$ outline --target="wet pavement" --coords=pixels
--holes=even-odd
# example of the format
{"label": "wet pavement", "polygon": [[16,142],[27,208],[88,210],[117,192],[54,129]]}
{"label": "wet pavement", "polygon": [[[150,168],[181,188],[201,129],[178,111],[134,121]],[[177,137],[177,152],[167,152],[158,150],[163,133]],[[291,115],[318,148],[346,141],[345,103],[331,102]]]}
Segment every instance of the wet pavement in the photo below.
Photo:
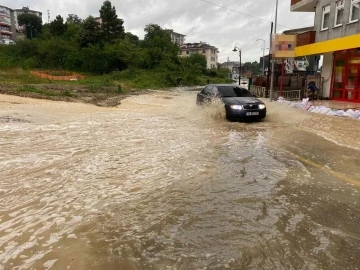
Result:
{"label": "wet pavement", "polygon": [[18,99],[0,102],[0,118],[17,120],[0,122],[0,269],[360,269],[360,158],[360,121],[315,115],[268,102],[268,116],[263,122],[249,123],[227,122],[221,104],[201,109],[195,105],[195,93],[155,91],[151,94],[127,98],[119,107],[111,109],[67,103]]}

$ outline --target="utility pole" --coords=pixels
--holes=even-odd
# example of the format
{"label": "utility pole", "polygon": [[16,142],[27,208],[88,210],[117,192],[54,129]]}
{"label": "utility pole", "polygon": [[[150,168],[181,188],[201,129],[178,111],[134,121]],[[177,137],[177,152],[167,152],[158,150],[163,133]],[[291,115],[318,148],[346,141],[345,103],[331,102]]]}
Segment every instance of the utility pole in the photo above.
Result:
{"label": "utility pole", "polygon": [[239,69],[239,85],[241,84],[241,80],[242,70],[241,61],[242,53],[240,48],[236,47],[235,46],[233,51],[235,51],[233,52],[239,51],[240,64]]}
{"label": "utility pole", "polygon": [[[268,69],[267,78],[267,82],[266,86],[267,94],[269,94],[270,77],[270,72],[274,72],[271,69],[271,62],[272,58],[271,49],[271,44],[270,44],[268,60]],[[271,22],[270,40],[271,40],[273,31],[273,22]]]}
{"label": "utility pole", "polygon": [[[271,74],[271,78],[270,93],[270,101],[274,100],[273,99],[273,93],[274,85],[273,87],[274,81],[274,75],[275,63],[273,58],[272,61],[272,66],[271,70],[272,70]],[[276,35],[277,31],[277,23],[278,7],[278,0],[276,0],[276,4],[275,21],[274,32]],[[271,47],[273,47],[273,44],[271,44]],[[271,51],[274,53],[274,50]]]}

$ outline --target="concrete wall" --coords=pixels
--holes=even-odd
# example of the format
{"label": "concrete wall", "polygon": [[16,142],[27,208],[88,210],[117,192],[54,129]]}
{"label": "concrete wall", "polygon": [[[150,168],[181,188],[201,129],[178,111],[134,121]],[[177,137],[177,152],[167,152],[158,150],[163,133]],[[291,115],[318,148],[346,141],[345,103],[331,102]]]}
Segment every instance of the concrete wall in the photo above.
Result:
{"label": "concrete wall", "polygon": [[17,35],[16,28],[15,24],[16,26],[15,20],[14,13],[15,12],[11,11],[11,30],[13,34],[12,36],[12,40],[17,41]]}
{"label": "concrete wall", "polygon": [[332,70],[333,60],[333,54],[331,53],[327,53],[323,55],[323,62],[322,71],[321,75],[324,79],[323,96],[326,97],[330,97],[331,79]]}
{"label": "concrete wall", "polygon": [[[324,41],[326,40],[338,38],[355,34],[360,33],[360,20],[353,23],[349,23],[350,10],[351,4],[351,0],[345,0],[344,14],[342,26],[334,27],[335,23],[335,17],[336,11],[335,0],[320,0],[317,5],[316,10],[315,22],[316,38],[316,42]],[[329,5],[330,5],[330,10],[329,29],[323,31],[321,30],[323,7]]]}

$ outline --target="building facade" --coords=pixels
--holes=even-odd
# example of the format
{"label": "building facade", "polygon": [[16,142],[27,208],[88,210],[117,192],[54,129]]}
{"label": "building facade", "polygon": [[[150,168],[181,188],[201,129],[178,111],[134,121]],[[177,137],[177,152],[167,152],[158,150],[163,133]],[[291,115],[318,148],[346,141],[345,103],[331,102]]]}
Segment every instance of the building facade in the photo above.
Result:
{"label": "building facade", "polygon": [[213,69],[217,68],[218,58],[218,54],[219,52],[217,48],[206,43],[201,41],[198,43],[186,43],[180,46],[180,50],[179,55],[181,57],[188,57],[193,54],[197,53],[205,56],[207,60],[207,68],[209,69]]}
{"label": "building facade", "polygon": [[360,0],[291,0],[291,11],[298,12],[315,12],[315,19],[314,28],[316,32],[314,44],[303,44],[295,49],[295,56],[323,55],[323,63],[321,75],[324,79],[324,90],[323,95],[331,99],[336,100],[360,102],[360,4]]}
{"label": "building facade", "polygon": [[14,12],[13,10],[9,8],[4,6],[0,6],[0,40],[16,40],[15,20],[14,19]]}
{"label": "building facade", "polygon": [[33,10],[30,10],[29,7],[24,7],[21,9],[15,9],[14,12],[15,25],[16,31],[21,33],[25,32],[25,26],[19,24],[18,17],[22,14],[32,14],[37,16],[41,18],[42,20],[42,12],[37,11]]}
{"label": "building facade", "polygon": [[175,43],[179,45],[180,46],[184,44],[185,42],[185,37],[187,36],[179,33],[174,32],[172,29],[166,29],[170,34],[172,44],[173,43]]}

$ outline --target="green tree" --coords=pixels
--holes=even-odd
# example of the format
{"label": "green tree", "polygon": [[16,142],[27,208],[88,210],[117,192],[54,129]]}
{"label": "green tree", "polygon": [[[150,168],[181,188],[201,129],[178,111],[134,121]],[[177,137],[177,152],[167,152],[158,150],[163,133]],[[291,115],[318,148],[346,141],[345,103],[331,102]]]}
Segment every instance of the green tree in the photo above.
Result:
{"label": "green tree", "polygon": [[99,12],[100,12],[100,16],[102,20],[102,24],[101,27],[104,33],[104,35],[108,43],[110,43],[117,39],[119,39],[124,38],[125,34],[125,32],[123,24],[123,20],[118,18],[115,7],[113,6],[112,6],[111,2],[107,0],[108,1],[104,1],[102,6]]}
{"label": "green tree", "polygon": [[109,66],[109,70],[121,70],[119,71],[125,70],[129,68],[138,68],[141,64],[142,59],[141,55],[143,54],[142,49],[138,47],[127,39],[119,40],[114,44],[107,44],[104,49],[108,58]]}
{"label": "green tree", "polygon": [[78,40],[81,47],[86,47],[90,45],[101,45],[102,43],[102,35],[100,25],[95,19],[94,17],[90,16],[86,19],[85,19],[83,23],[80,32],[79,30]]}
{"label": "green tree", "polygon": [[50,31],[53,36],[62,36],[65,32],[67,28],[67,26],[64,22],[64,19],[59,15],[57,15],[55,20],[50,23]]}
{"label": "green tree", "polygon": [[25,31],[27,39],[31,39],[36,37],[41,34],[42,26],[42,19],[36,15],[28,13],[24,13],[18,16],[18,18],[19,24],[25,26]]}
{"label": "green tree", "polygon": [[162,63],[167,63],[172,62],[179,63],[178,55],[179,49],[178,45],[171,42],[170,33],[167,31],[162,29],[159,25],[154,24],[150,24],[145,27],[146,33],[144,39],[143,46],[147,49],[148,55],[146,59],[148,68],[154,68],[158,66]]}
{"label": "green tree", "polygon": [[250,72],[254,75],[260,75],[261,73],[261,69],[260,64],[256,61],[254,62],[248,62],[244,63],[243,68],[244,72],[245,70],[252,71]]}
{"label": "green tree", "polygon": [[82,68],[84,71],[91,72],[99,74],[105,73],[109,71],[108,65],[109,63],[107,55],[101,47],[97,45],[91,45],[81,50],[82,58]]}
{"label": "green tree", "polygon": [[207,60],[205,56],[198,53],[195,53],[186,58],[188,62],[192,65],[199,64],[201,68],[202,72],[204,72],[207,68]]}
{"label": "green tree", "polygon": [[66,63],[70,54],[75,50],[76,50],[76,46],[60,37],[54,37],[49,40],[42,41],[42,42],[39,46],[39,58],[43,63],[44,67],[54,68],[58,69],[62,69],[66,67]]}
{"label": "green tree", "polygon": [[80,18],[75,14],[68,14],[68,18],[66,19],[66,23],[69,24],[73,24],[80,25],[82,23],[82,19]]}
{"label": "green tree", "polygon": [[126,32],[125,37],[129,42],[135,44],[135,45],[139,45],[140,41],[139,37],[129,32]]}

